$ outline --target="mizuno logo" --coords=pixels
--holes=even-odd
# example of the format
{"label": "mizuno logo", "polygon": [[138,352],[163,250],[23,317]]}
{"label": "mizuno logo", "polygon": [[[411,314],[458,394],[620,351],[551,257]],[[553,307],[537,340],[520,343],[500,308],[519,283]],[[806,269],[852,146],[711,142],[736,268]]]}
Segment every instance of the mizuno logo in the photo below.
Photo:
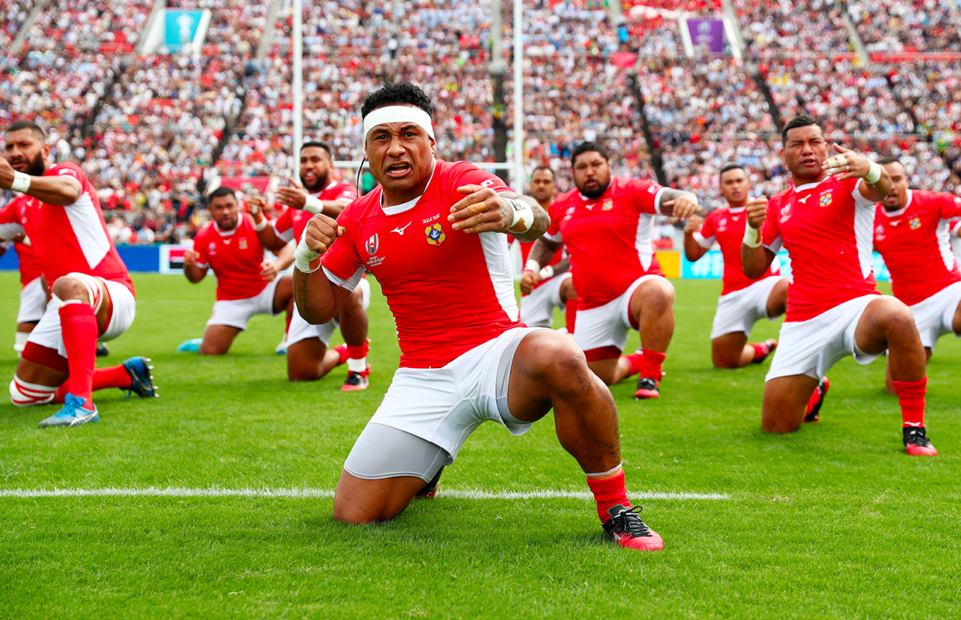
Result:
{"label": "mizuno logo", "polygon": [[890,224],[893,228],[894,227],[898,226],[901,222],[901,220],[896,220],[898,221],[894,221],[890,222]]}
{"label": "mizuno logo", "polygon": [[807,200],[812,196],[810,195],[808,195],[802,198],[798,198],[798,202],[805,204]]}
{"label": "mizuno logo", "polygon": [[395,228],[390,232],[397,233],[402,236],[407,228],[409,227],[411,223],[408,223],[408,224],[401,228],[402,227]]}

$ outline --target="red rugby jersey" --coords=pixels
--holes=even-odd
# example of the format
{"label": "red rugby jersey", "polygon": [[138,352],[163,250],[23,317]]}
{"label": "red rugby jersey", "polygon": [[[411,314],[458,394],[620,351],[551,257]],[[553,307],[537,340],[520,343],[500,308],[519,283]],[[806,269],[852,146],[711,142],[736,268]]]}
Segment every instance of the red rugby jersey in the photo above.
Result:
{"label": "red rugby jersey", "polygon": [[209,222],[194,236],[194,249],[199,255],[197,261],[199,267],[209,267],[213,272],[217,280],[216,301],[248,299],[261,293],[269,283],[260,276],[264,259],[264,250],[258,239],[251,216],[246,213],[241,213],[237,227],[230,231],[221,231],[214,221]]}
{"label": "red rugby jersey", "polygon": [[[708,214],[700,230],[692,235],[695,240],[701,247],[709,249],[717,242],[720,247],[724,262],[722,296],[744,289],[758,281],[748,278],[743,272],[741,256],[741,247],[747,220],[746,207],[734,208],[725,207],[716,209]],[[776,257],[771,266],[761,278],[780,275],[780,266]]]}

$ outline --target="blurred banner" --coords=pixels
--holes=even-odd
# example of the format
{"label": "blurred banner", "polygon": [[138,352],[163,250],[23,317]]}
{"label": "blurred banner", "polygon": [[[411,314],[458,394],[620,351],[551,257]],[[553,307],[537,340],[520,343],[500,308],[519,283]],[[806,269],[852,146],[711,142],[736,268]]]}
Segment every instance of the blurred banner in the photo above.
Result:
{"label": "blurred banner", "polygon": [[691,42],[695,50],[704,46],[713,54],[721,55],[724,51],[724,25],[722,19],[702,19],[688,18],[687,23],[691,38]]}
{"label": "blurred banner", "polygon": [[[708,251],[699,261],[693,263],[682,255],[680,279],[721,279],[724,267],[723,257],[720,251]],[[874,252],[873,257],[873,264],[875,276],[878,281],[890,281],[890,274],[879,253]],[[780,263],[782,276],[791,277],[791,263],[788,253],[780,252],[775,259]],[[660,261],[660,252],[658,256]]]}

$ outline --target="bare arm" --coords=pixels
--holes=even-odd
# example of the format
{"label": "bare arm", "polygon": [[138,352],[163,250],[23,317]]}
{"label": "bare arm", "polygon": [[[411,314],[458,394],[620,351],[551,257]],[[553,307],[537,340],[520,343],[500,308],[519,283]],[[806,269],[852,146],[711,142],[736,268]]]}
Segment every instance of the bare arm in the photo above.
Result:
{"label": "bare arm", "polygon": [[197,261],[199,254],[193,250],[187,250],[184,256],[184,265],[183,269],[185,277],[192,283],[199,283],[206,276],[209,266],[198,266]]}
{"label": "bare arm", "polygon": [[[311,219],[304,233],[304,237],[296,252],[299,257],[309,254],[307,259],[298,258],[298,266],[294,272],[294,297],[297,308],[301,315],[308,323],[317,325],[326,323],[336,316],[350,295],[350,291],[329,280],[325,272],[318,264],[321,256],[333,245],[337,238],[344,235],[346,231],[331,218],[319,213]],[[301,269],[303,261],[309,262],[310,273]]]}
{"label": "bare arm", "polygon": [[[530,294],[534,287],[543,279],[541,274],[542,266],[549,264],[561,247],[562,243],[543,236],[535,241],[528,256],[528,260],[523,269],[520,284],[521,292],[525,295]],[[558,270],[560,263],[552,269],[554,275],[563,272]],[[569,269],[569,260],[560,261],[566,265],[563,271]]]}
{"label": "bare arm", "polygon": [[[885,168],[850,150],[836,144],[832,146],[838,154],[825,160],[821,167],[830,175],[840,180],[856,178],[864,179],[859,186],[859,191],[862,197],[873,202],[878,202],[884,199],[892,189],[892,182],[890,176]],[[875,169],[875,174],[880,173],[879,177],[872,183],[869,179],[872,169]]]}
{"label": "bare arm", "polygon": [[688,219],[684,229],[684,250],[686,258],[691,262],[695,262],[701,258],[708,250],[700,245],[694,237],[694,233],[699,232],[703,219],[696,215]]}
{"label": "bare arm", "polygon": [[321,200],[311,197],[305,190],[295,187],[282,187],[277,190],[276,195],[278,201],[293,208],[304,211],[309,202],[313,208],[306,209],[315,213],[317,208],[320,212],[329,217],[336,219],[347,205],[352,201],[346,198],[335,200]]}
{"label": "bare arm", "polygon": [[[512,192],[499,193],[479,185],[467,185],[458,188],[458,192],[466,197],[453,206],[448,220],[453,223],[453,230],[461,230],[467,233],[496,232],[511,234],[520,241],[529,242],[538,239],[550,227],[550,218],[546,211],[532,198]],[[531,209],[530,222],[524,217],[512,228],[516,208],[512,201],[526,203]]]}
{"label": "bare arm", "polygon": [[[79,180],[67,174],[51,176],[30,176],[30,184],[28,189],[22,193],[38,199],[42,202],[50,205],[65,206],[74,204],[82,194],[83,189]],[[14,179],[15,171],[7,160],[0,158],[0,189],[11,189]]]}
{"label": "bare arm", "polygon": [[294,261],[294,253],[295,245],[292,240],[284,246],[277,254],[277,261],[274,263],[278,271],[285,271]]}
{"label": "bare arm", "polygon": [[689,218],[700,211],[700,209],[696,195],[689,191],[666,188],[661,190],[657,207],[659,212],[663,215],[673,217],[679,220],[685,220]]}
{"label": "bare arm", "polygon": [[259,196],[251,196],[247,201],[247,205],[248,211],[251,215],[254,222],[257,236],[262,246],[271,252],[278,253],[287,245],[287,242],[280,238],[277,234],[272,224],[267,220],[263,213],[265,202],[263,198]]}
{"label": "bare arm", "polygon": [[[763,245],[759,243],[755,248],[744,241],[741,246],[742,270],[746,276],[752,279],[759,279],[769,269],[776,254]],[[757,231],[761,230],[767,214],[767,199],[762,197],[749,202],[747,206],[747,226]],[[757,236],[760,237],[760,232],[756,232]],[[748,236],[746,231],[745,239]]]}

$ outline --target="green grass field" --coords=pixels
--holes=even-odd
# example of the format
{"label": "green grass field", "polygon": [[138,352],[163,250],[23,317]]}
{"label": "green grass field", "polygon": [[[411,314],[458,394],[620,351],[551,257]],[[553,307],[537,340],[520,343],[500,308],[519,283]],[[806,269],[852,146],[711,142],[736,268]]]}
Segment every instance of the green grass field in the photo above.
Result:
{"label": "green grass field", "polygon": [[[0,618],[106,617],[642,617],[949,617],[961,614],[961,388],[961,343],[943,338],[929,369],[928,430],[941,455],[929,460],[903,454],[897,400],[883,393],[883,365],[859,367],[849,357],[831,371],[832,388],[820,422],[788,437],[760,433],[760,398],[766,365],[731,372],[711,369],[708,336],[720,282],[677,281],[677,325],[659,401],[637,403],[631,382],[616,386],[625,467],[631,492],[718,493],[728,500],[645,499],[644,518],[665,539],[666,548],[655,555],[622,550],[604,540],[592,501],[575,498],[501,499],[442,496],[415,504],[394,523],[352,528],[332,522],[330,495],[267,497],[124,496],[22,497],[13,490],[64,489],[333,489],[353,441],[377,407],[399,355],[391,316],[377,290],[371,309],[372,387],[365,393],[342,394],[343,366],[318,384],[288,384],[283,357],[272,354],[283,320],[257,317],[226,358],[211,360],[174,352],[181,341],[201,334],[213,300],[213,281],[193,286],[180,277],[137,274],[138,316],[132,330],[111,345],[110,365],[139,353],[154,358],[160,400],[126,400],[118,390],[97,393],[101,422],[73,429],[37,429],[37,422],[57,409],[0,407]],[[466,491],[587,491],[577,464],[558,446],[549,417],[520,439],[490,423],[474,434],[442,479],[442,489]],[[0,373],[6,386],[17,363],[12,348],[18,286],[15,273],[2,273]],[[758,324],[754,339],[775,336],[778,324]]]}

